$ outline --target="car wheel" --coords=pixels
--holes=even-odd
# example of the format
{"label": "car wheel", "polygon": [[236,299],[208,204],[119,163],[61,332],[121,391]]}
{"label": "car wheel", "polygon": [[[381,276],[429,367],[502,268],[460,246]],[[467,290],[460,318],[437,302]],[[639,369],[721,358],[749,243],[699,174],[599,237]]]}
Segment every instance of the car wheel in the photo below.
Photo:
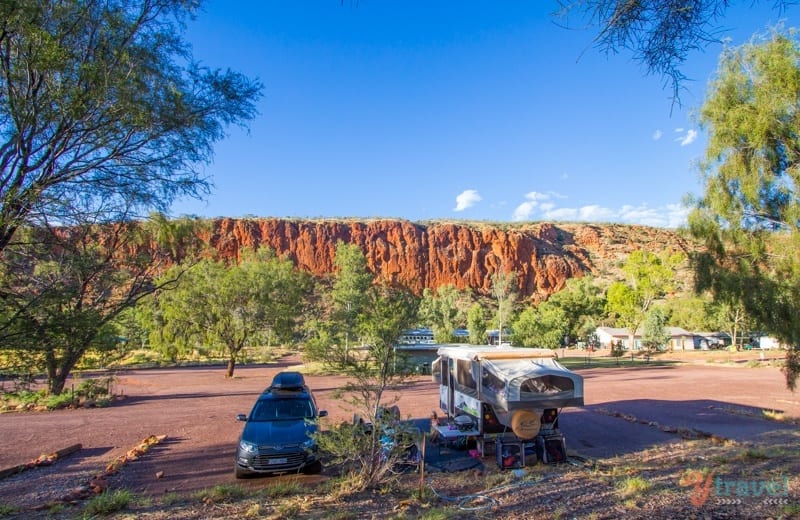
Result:
{"label": "car wheel", "polygon": [[315,462],[304,468],[303,469],[303,473],[306,474],[317,474],[321,472],[322,470],[322,465],[320,461],[315,461]]}

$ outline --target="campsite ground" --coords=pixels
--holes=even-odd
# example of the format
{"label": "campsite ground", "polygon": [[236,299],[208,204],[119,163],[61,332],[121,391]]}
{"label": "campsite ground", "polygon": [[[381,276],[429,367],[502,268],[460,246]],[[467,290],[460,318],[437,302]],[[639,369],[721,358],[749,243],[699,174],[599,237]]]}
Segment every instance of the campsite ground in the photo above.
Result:
{"label": "campsite ground", "polygon": [[[800,463],[797,424],[787,419],[800,417],[800,397],[786,389],[782,372],[765,361],[739,360],[737,353],[710,353],[686,363],[632,361],[602,361],[595,352],[593,359],[565,360],[585,377],[586,407],[565,410],[561,422],[570,453],[591,461],[591,470],[572,465],[530,468],[526,482],[538,481],[537,490],[521,489],[490,509],[512,519],[524,511],[547,511],[549,506],[570,515],[598,518],[652,516],[651,508],[661,503],[681,515],[714,511],[713,517],[754,517],[762,515],[800,514]],[[298,358],[289,357],[272,365],[237,367],[236,378],[226,379],[222,367],[133,370],[119,373],[114,390],[123,397],[108,408],[5,414],[0,420],[0,471],[77,443],[82,449],[51,466],[26,471],[4,479],[0,486],[0,510],[27,516],[38,506],[54,503],[101,473],[110,461],[117,460],[150,435],[167,437],[136,460],[126,465],[109,480],[112,489],[123,488],[156,504],[164,497],[190,497],[214,487],[240,485],[252,492],[274,486],[288,477],[251,479],[238,483],[232,476],[234,449],[241,424],[234,420],[235,414],[248,411],[254,399],[276,372],[297,366]],[[404,417],[425,418],[438,406],[438,390],[429,377],[419,376],[400,389],[398,404]],[[333,394],[344,382],[340,376],[308,376],[321,408],[329,410],[331,422],[350,420],[354,412]],[[741,483],[778,486],[783,484],[785,475],[786,495],[776,496],[774,504],[730,493]],[[465,479],[458,485],[439,483],[450,492],[478,491],[501,478],[491,456],[485,458],[486,473],[479,479]],[[715,499],[738,499],[740,504],[713,504],[711,499],[696,507],[686,501],[698,488],[685,479],[713,482],[721,485]],[[625,497],[619,486],[638,474],[650,487]],[[380,510],[360,503],[350,509],[356,516],[338,518],[370,518]],[[215,510],[201,507],[183,518],[215,518]],[[372,506],[396,509],[404,501],[388,496]],[[325,471],[319,476],[291,477],[312,486],[328,478]],[[589,482],[595,486],[591,498],[585,491]],[[231,513],[218,504],[220,518]],[[744,353],[742,357],[760,358],[760,353]],[[444,476],[438,474],[430,480],[432,486]],[[723,497],[726,483],[732,483],[727,497]],[[522,504],[520,496],[535,493]],[[174,511],[163,518],[180,516]]]}

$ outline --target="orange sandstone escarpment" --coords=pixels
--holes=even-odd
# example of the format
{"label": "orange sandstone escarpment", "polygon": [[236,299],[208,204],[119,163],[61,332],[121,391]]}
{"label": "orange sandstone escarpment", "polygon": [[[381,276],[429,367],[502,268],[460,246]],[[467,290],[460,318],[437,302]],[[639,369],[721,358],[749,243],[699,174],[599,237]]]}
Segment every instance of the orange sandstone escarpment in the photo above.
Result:
{"label": "orange sandstone escarpment", "polygon": [[237,257],[240,248],[268,247],[291,259],[298,268],[319,276],[334,272],[335,251],[338,241],[358,245],[365,255],[370,270],[381,280],[406,287],[418,295],[424,290],[450,284],[460,289],[470,288],[482,295],[490,294],[491,278],[499,269],[518,273],[518,292],[523,297],[540,300],[562,288],[568,279],[587,275],[609,275],[632,250],[641,249],[657,252],[687,250],[687,244],[672,230],[639,226],[608,224],[564,224],[542,223],[516,224],[456,223],[437,222],[422,224],[399,220],[312,220],[219,218],[212,221],[209,234],[202,239],[226,258]]}

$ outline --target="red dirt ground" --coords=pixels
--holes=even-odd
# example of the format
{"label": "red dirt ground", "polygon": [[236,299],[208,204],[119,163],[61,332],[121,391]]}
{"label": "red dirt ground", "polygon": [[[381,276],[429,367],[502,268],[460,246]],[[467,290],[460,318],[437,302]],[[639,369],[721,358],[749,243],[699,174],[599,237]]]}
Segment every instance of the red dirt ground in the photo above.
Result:
{"label": "red dirt ground", "polygon": [[[82,449],[48,468],[32,469],[0,481],[0,504],[29,507],[57,499],[59,494],[86,483],[92,476],[102,472],[107,463],[124,454],[150,435],[166,435],[166,441],[150,450],[146,455],[124,467],[113,479],[112,486],[123,486],[138,494],[184,493],[233,482],[234,447],[243,424],[235,421],[235,414],[248,412],[255,398],[268,384],[274,374],[298,363],[295,357],[268,366],[238,367],[234,379],[225,379],[223,367],[137,370],[120,373],[112,391],[125,397],[109,408],[67,410],[45,413],[11,413],[0,416],[0,470],[30,461],[40,456],[80,442]],[[688,365],[673,367],[597,368],[578,371],[584,376],[586,408],[567,411],[561,420],[571,449],[595,458],[666,442],[667,435],[644,424],[637,424],[612,416],[616,411],[665,425],[692,427],[726,437],[751,439],[787,425],[761,418],[759,409],[781,409],[787,416],[800,417],[800,396],[787,391],[782,373],[776,368],[754,368],[702,365]],[[400,391],[398,405],[404,415],[422,419],[438,408],[438,389],[428,376],[416,378]],[[308,376],[307,382],[314,392],[320,408],[328,410],[332,423],[351,419],[354,412],[332,393],[344,383],[342,377]],[[247,486],[262,486],[271,479],[251,479],[244,481]],[[50,490],[57,480],[60,490]],[[607,434],[614,429],[614,442]]]}

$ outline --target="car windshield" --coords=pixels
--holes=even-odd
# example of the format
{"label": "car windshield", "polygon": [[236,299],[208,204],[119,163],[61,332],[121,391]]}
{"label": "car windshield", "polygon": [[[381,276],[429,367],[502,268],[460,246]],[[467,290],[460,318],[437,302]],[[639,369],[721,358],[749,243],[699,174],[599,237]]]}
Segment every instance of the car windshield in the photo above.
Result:
{"label": "car windshield", "polygon": [[314,410],[310,400],[301,398],[294,398],[290,399],[279,399],[263,400],[258,402],[251,413],[251,420],[256,421],[294,420],[314,417]]}

